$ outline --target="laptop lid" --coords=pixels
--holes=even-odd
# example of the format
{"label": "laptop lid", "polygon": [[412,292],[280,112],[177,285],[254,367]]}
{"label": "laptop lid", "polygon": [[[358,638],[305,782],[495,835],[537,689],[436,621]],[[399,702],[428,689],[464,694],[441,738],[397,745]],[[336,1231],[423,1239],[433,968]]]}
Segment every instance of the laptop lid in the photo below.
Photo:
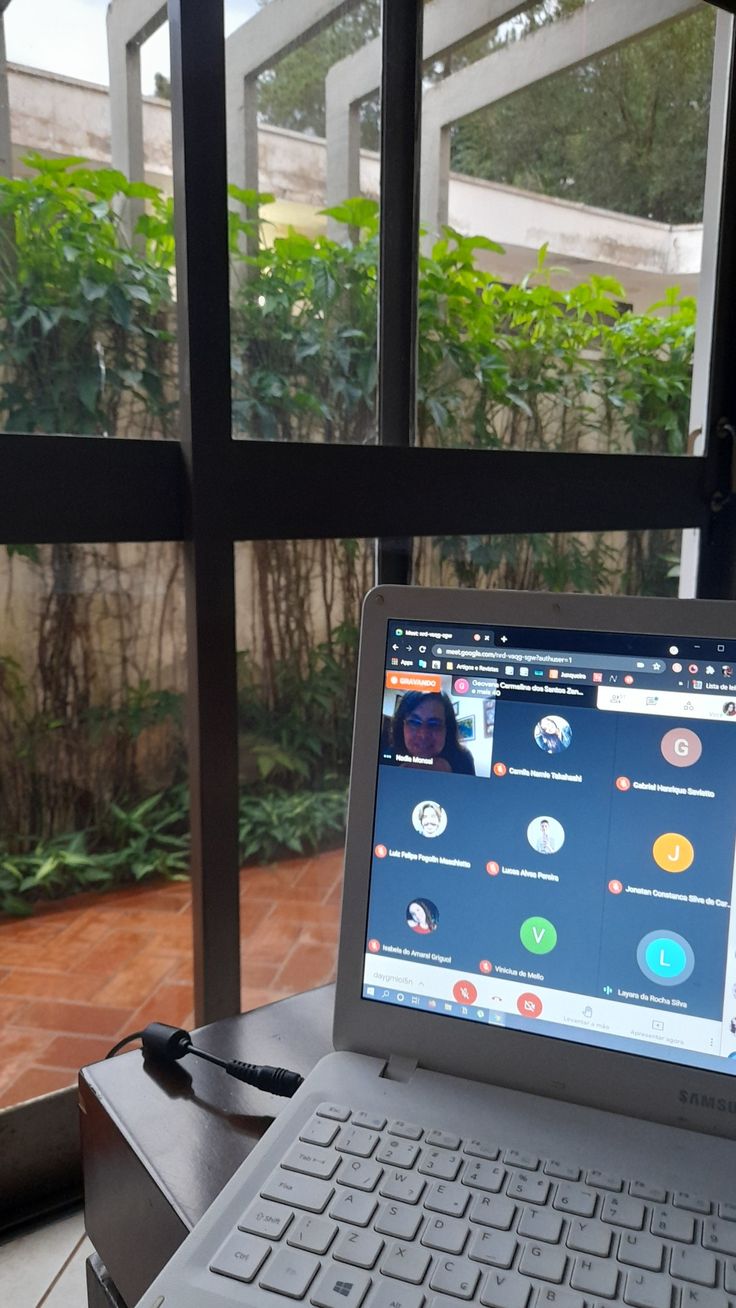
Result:
{"label": "laptop lid", "polygon": [[402,1055],[434,1069],[736,1138],[736,608],[731,603],[385,587],[370,591],[364,605],[358,675],[334,1037],[335,1046],[387,1057]]}

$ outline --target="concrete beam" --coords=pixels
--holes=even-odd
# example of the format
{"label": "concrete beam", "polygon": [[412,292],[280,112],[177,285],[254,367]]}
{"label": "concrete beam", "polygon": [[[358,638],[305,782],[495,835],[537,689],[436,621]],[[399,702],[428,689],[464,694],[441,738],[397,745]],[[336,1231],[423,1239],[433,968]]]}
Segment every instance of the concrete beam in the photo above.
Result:
{"label": "concrete beam", "polygon": [[228,136],[228,177],[230,183],[244,189],[259,190],[257,104],[257,78],[263,72],[358,4],[360,0],[273,0],[232,33],[226,43],[226,105]]}
{"label": "concrete beam", "polygon": [[8,79],[4,23],[3,14],[10,0],[6,0],[0,6],[0,175],[11,177],[13,171],[12,160],[10,110],[8,87]]}
{"label": "concrete beam", "polygon": [[[359,174],[359,107],[361,102],[380,88],[382,67],[382,47],[379,37],[333,66],[326,79],[327,206],[335,205],[360,193]],[[455,0],[436,0],[425,8],[423,54],[425,62],[446,55],[473,36],[478,36],[516,15],[528,6],[515,0],[469,0],[459,9]],[[337,240],[344,234],[344,227],[329,220],[328,231]]]}
{"label": "concrete beam", "polygon": [[[110,93],[111,163],[131,181],[141,181],[144,177],[144,150],[140,50],[145,41],[167,21],[167,6],[159,0],[111,0],[107,13],[107,35]],[[121,207],[121,219],[130,238],[144,206],[141,200],[129,200]]]}
{"label": "concrete beam", "polygon": [[422,223],[432,232],[437,231],[448,219],[449,131],[451,124],[522,89],[631,41],[700,8],[700,0],[649,0],[645,6],[638,0],[597,0],[596,4],[587,4],[567,19],[557,21],[520,40],[477,61],[430,88],[424,98],[422,129],[421,210]]}

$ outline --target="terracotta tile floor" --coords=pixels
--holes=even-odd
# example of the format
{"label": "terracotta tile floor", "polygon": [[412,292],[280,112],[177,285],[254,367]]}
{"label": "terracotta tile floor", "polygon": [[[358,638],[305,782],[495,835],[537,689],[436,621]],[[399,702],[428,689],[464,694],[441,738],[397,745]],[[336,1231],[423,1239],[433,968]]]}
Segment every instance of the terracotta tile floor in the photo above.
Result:
{"label": "terracotta tile floor", "polygon": [[[193,1025],[190,889],[186,883],[173,883],[127,888],[105,894],[87,894],[39,908],[31,919],[0,919],[0,1108],[73,1084],[79,1066],[101,1059],[116,1040],[155,1019],[187,1027]],[[243,962],[242,1007],[246,1010],[334,979],[343,855],[342,850],[241,871],[241,955]]]}

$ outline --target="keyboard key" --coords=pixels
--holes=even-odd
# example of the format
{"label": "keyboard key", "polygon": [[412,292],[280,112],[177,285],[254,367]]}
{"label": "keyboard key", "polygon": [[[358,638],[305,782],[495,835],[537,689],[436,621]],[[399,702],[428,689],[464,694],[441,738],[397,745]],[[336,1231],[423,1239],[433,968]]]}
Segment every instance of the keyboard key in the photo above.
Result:
{"label": "keyboard key", "polygon": [[[580,1177],[580,1168],[565,1164],[557,1160],[547,1160],[544,1165],[544,1173],[550,1176],[564,1181],[577,1182]],[[572,1297],[577,1299],[577,1295]]]}
{"label": "keyboard key", "polygon": [[531,1292],[531,1286],[528,1280],[512,1272],[495,1271],[487,1276],[480,1293],[480,1302],[488,1308],[526,1308]]}
{"label": "keyboard key", "polygon": [[729,1256],[736,1256],[736,1226],[730,1222],[725,1222],[715,1218],[708,1218],[703,1223],[703,1232],[702,1243],[704,1247]]}
{"label": "keyboard key", "polygon": [[379,1141],[380,1137],[377,1133],[351,1124],[341,1130],[340,1134],[335,1147],[341,1152],[365,1158],[369,1158]]}
{"label": "keyboard key", "polygon": [[427,1185],[426,1181],[416,1174],[394,1169],[385,1174],[379,1190],[382,1197],[399,1200],[413,1204],[417,1203]]}
{"label": "keyboard key", "polygon": [[410,1241],[414,1240],[423,1220],[422,1210],[417,1207],[398,1203],[388,1203],[383,1206],[374,1226],[375,1230],[380,1233],[397,1239]]}
{"label": "keyboard key", "polygon": [[378,1206],[376,1199],[372,1194],[353,1190],[339,1191],[329,1209],[329,1216],[338,1221],[343,1221],[360,1226],[367,1226],[371,1221]]}
{"label": "keyboard key", "polygon": [[678,1191],[674,1193],[672,1202],[674,1207],[684,1209],[696,1213],[704,1215],[709,1215],[711,1211],[711,1205],[710,1201],[701,1196],[682,1191]]}
{"label": "keyboard key", "polygon": [[416,1124],[399,1119],[395,1119],[389,1125],[389,1132],[394,1135],[400,1136],[412,1140],[420,1140],[423,1134],[423,1128]]}
{"label": "keyboard key", "polygon": [[650,1183],[639,1180],[634,1180],[629,1183],[629,1194],[634,1197],[647,1201],[663,1204],[667,1203],[667,1191],[663,1188],[657,1186]]}
{"label": "keyboard key", "polygon": [[489,1193],[498,1193],[502,1188],[508,1174],[505,1168],[501,1164],[489,1161],[473,1159],[467,1162],[463,1172],[462,1184]]}
{"label": "keyboard key", "polygon": [[732,1295],[736,1295],[736,1260],[726,1261],[724,1275],[724,1285],[727,1292]]}
{"label": "keyboard key", "polygon": [[661,1271],[665,1248],[663,1242],[645,1233],[626,1233],[620,1237],[618,1253],[619,1262],[648,1271]]}
{"label": "keyboard key", "polygon": [[429,1218],[425,1226],[421,1241],[423,1245],[446,1253],[457,1254],[462,1252],[467,1241],[469,1228],[464,1222],[451,1218],[437,1216]]}
{"label": "keyboard key", "polygon": [[373,1131],[382,1131],[386,1125],[386,1118],[382,1115],[363,1111],[359,1111],[354,1114],[352,1119],[355,1124],[359,1126],[365,1127]]}
{"label": "keyboard key", "polygon": [[331,1144],[338,1132],[340,1126],[335,1122],[315,1115],[302,1129],[299,1138],[302,1142],[326,1147]]}
{"label": "keyboard key", "polygon": [[315,1110],[318,1116],[334,1120],[340,1122],[346,1122],[350,1117],[350,1109],[344,1105],[323,1103]]}
{"label": "keyboard key", "polygon": [[338,1229],[335,1223],[324,1218],[304,1215],[290,1230],[287,1237],[287,1243],[292,1246],[313,1253],[322,1255],[326,1253]]}
{"label": "keyboard key", "polygon": [[452,1133],[434,1129],[427,1132],[425,1137],[425,1141],[428,1146],[433,1146],[455,1151],[459,1149],[461,1144],[460,1137]]}
{"label": "keyboard key", "polygon": [[334,1192],[332,1185],[327,1182],[304,1176],[279,1168],[271,1176],[261,1192],[261,1197],[290,1205],[293,1207],[317,1213],[323,1213]]}
{"label": "keyboard key", "polygon": [[509,1233],[485,1229],[474,1232],[468,1252],[469,1258],[488,1264],[504,1268],[509,1268],[513,1261],[517,1246],[517,1242],[513,1235]]}
{"label": "keyboard key", "polygon": [[349,1228],[341,1232],[332,1252],[332,1257],[336,1260],[367,1269],[371,1269],[376,1262],[384,1246],[384,1241],[377,1235],[370,1231]]}
{"label": "keyboard key", "polygon": [[336,1177],[338,1184],[366,1191],[373,1191],[383,1175],[383,1170],[373,1161],[347,1156],[343,1159]]}
{"label": "keyboard key", "polygon": [[670,1308],[672,1293],[672,1286],[667,1278],[642,1271],[637,1273],[631,1272],[627,1274],[624,1295],[624,1302],[634,1308]]}
{"label": "keyboard key", "polygon": [[522,1169],[526,1171],[535,1171],[539,1166],[540,1159],[535,1155],[515,1149],[507,1149],[504,1153],[503,1158],[504,1162],[514,1167]]}
{"label": "keyboard key", "polygon": [[445,1214],[456,1217],[463,1217],[471,1197],[467,1190],[459,1185],[447,1182],[434,1182],[424,1200],[424,1207],[430,1211]]}
{"label": "keyboard key", "polygon": [[680,1308],[727,1308],[727,1299],[723,1294],[715,1291],[687,1286],[682,1286],[680,1301]]}
{"label": "keyboard key", "polygon": [[[371,1278],[367,1273],[335,1264],[330,1264],[322,1273],[310,1297],[311,1303],[318,1308],[359,1308],[371,1283]],[[407,1305],[407,1308],[420,1308],[420,1306]]]}
{"label": "keyboard key", "polygon": [[563,1281],[567,1263],[567,1257],[564,1250],[549,1245],[535,1242],[526,1246],[523,1252],[517,1269],[523,1274],[559,1284]]}
{"label": "keyboard key", "polygon": [[576,1251],[604,1258],[608,1257],[613,1237],[613,1232],[596,1220],[575,1219],[571,1220],[567,1241],[568,1247]]}
{"label": "keyboard key", "polygon": [[394,1242],[388,1248],[380,1265],[381,1274],[419,1285],[424,1278],[432,1256],[419,1246],[415,1246]]}
{"label": "keyboard key", "polygon": [[[372,1294],[369,1303],[369,1308],[423,1308],[425,1300],[422,1291],[410,1285],[398,1284],[394,1281],[381,1281]],[[451,1308],[446,1303],[442,1308]]]}
{"label": "keyboard key", "polygon": [[562,1183],[557,1188],[557,1192],[553,1201],[553,1207],[558,1210],[581,1217],[590,1217],[594,1215],[597,1202],[596,1192],[578,1185]]}
{"label": "keyboard key", "polygon": [[248,1209],[238,1223],[238,1228],[243,1231],[262,1236],[274,1241],[279,1239],[292,1221],[294,1214],[282,1205],[257,1199]]}
{"label": "keyboard key", "polygon": [[419,1165],[419,1172],[428,1175],[441,1179],[452,1181],[456,1180],[461,1164],[461,1158],[459,1154],[439,1148],[432,1148],[423,1152],[421,1161]]}
{"label": "keyboard key", "polygon": [[610,1191],[619,1192],[623,1189],[623,1180],[620,1176],[596,1169],[589,1169],[586,1174],[586,1184]]}
{"label": "keyboard key", "polygon": [[579,1257],[575,1259],[570,1281],[571,1287],[587,1296],[600,1296],[608,1298],[615,1298],[618,1281],[618,1274],[615,1264],[595,1258]]}
{"label": "keyboard key", "polygon": [[725,1220],[736,1222],[736,1203],[725,1202],[725,1203],[718,1203],[718,1213],[719,1217]]}
{"label": "keyboard key", "polygon": [[467,1259],[451,1258],[439,1260],[435,1267],[429,1283],[431,1289],[465,1300],[472,1298],[481,1275],[479,1268],[471,1264]]}
{"label": "keyboard key", "polygon": [[487,1160],[494,1160],[498,1158],[499,1154],[499,1150],[497,1146],[490,1141],[479,1139],[469,1139],[464,1146],[464,1153],[471,1156]]}
{"label": "keyboard key", "polygon": [[271,1249],[269,1242],[250,1235],[235,1232],[223,1244],[210,1265],[210,1271],[247,1283],[252,1281],[267,1258]]}
{"label": "keyboard key", "polygon": [[708,1287],[715,1287],[717,1278],[717,1263],[714,1255],[700,1248],[686,1245],[680,1245],[672,1249],[670,1257],[670,1271],[673,1276],[697,1284]]}
{"label": "keyboard key", "polygon": [[641,1230],[644,1224],[646,1209],[641,1200],[626,1195],[610,1194],[605,1198],[601,1213],[601,1220],[634,1230]]}
{"label": "keyboard key", "polygon": [[518,1235],[555,1244],[559,1241],[563,1225],[563,1219],[547,1209],[527,1208],[523,1210],[518,1229]]}
{"label": "keyboard key", "polygon": [[585,1308],[585,1302],[582,1297],[566,1289],[550,1285],[539,1287],[533,1308]]}
{"label": "keyboard key", "polygon": [[269,1261],[259,1280],[260,1287],[296,1299],[303,1298],[312,1281],[320,1269],[320,1262],[311,1255],[283,1246]]}
{"label": "keyboard key", "polygon": [[297,1143],[289,1151],[282,1161],[282,1167],[297,1172],[323,1179],[330,1179],[336,1170],[340,1160],[338,1155],[333,1151]]}
{"label": "keyboard key", "polygon": [[376,1154],[376,1161],[383,1164],[389,1164],[397,1167],[412,1168],[419,1154],[419,1145],[413,1142],[397,1138],[389,1137],[379,1148]]}
{"label": "keyboard key", "polygon": [[481,1225],[504,1230],[510,1229],[516,1214],[516,1206],[505,1197],[485,1194],[474,1197],[469,1216],[471,1221]]}
{"label": "keyboard key", "polygon": [[650,1227],[653,1234],[669,1239],[690,1243],[694,1240],[694,1220],[684,1213],[669,1206],[655,1206],[652,1211]]}
{"label": "keyboard key", "polygon": [[508,1196],[515,1199],[536,1204],[545,1204],[551,1187],[550,1182],[543,1177],[523,1172],[517,1172],[512,1175],[506,1190]]}

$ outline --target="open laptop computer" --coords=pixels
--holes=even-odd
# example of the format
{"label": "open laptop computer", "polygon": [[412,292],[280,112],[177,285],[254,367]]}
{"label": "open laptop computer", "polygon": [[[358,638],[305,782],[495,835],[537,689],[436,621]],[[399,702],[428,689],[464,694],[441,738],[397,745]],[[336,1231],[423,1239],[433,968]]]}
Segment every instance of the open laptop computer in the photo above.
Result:
{"label": "open laptop computer", "polygon": [[633,1308],[736,1308],[736,607],[720,603],[388,588],[367,595],[362,624],[334,1032],[335,1053],[322,1060],[142,1299],[140,1308],[282,1308],[289,1303],[321,1308],[596,1308],[619,1301]]}

